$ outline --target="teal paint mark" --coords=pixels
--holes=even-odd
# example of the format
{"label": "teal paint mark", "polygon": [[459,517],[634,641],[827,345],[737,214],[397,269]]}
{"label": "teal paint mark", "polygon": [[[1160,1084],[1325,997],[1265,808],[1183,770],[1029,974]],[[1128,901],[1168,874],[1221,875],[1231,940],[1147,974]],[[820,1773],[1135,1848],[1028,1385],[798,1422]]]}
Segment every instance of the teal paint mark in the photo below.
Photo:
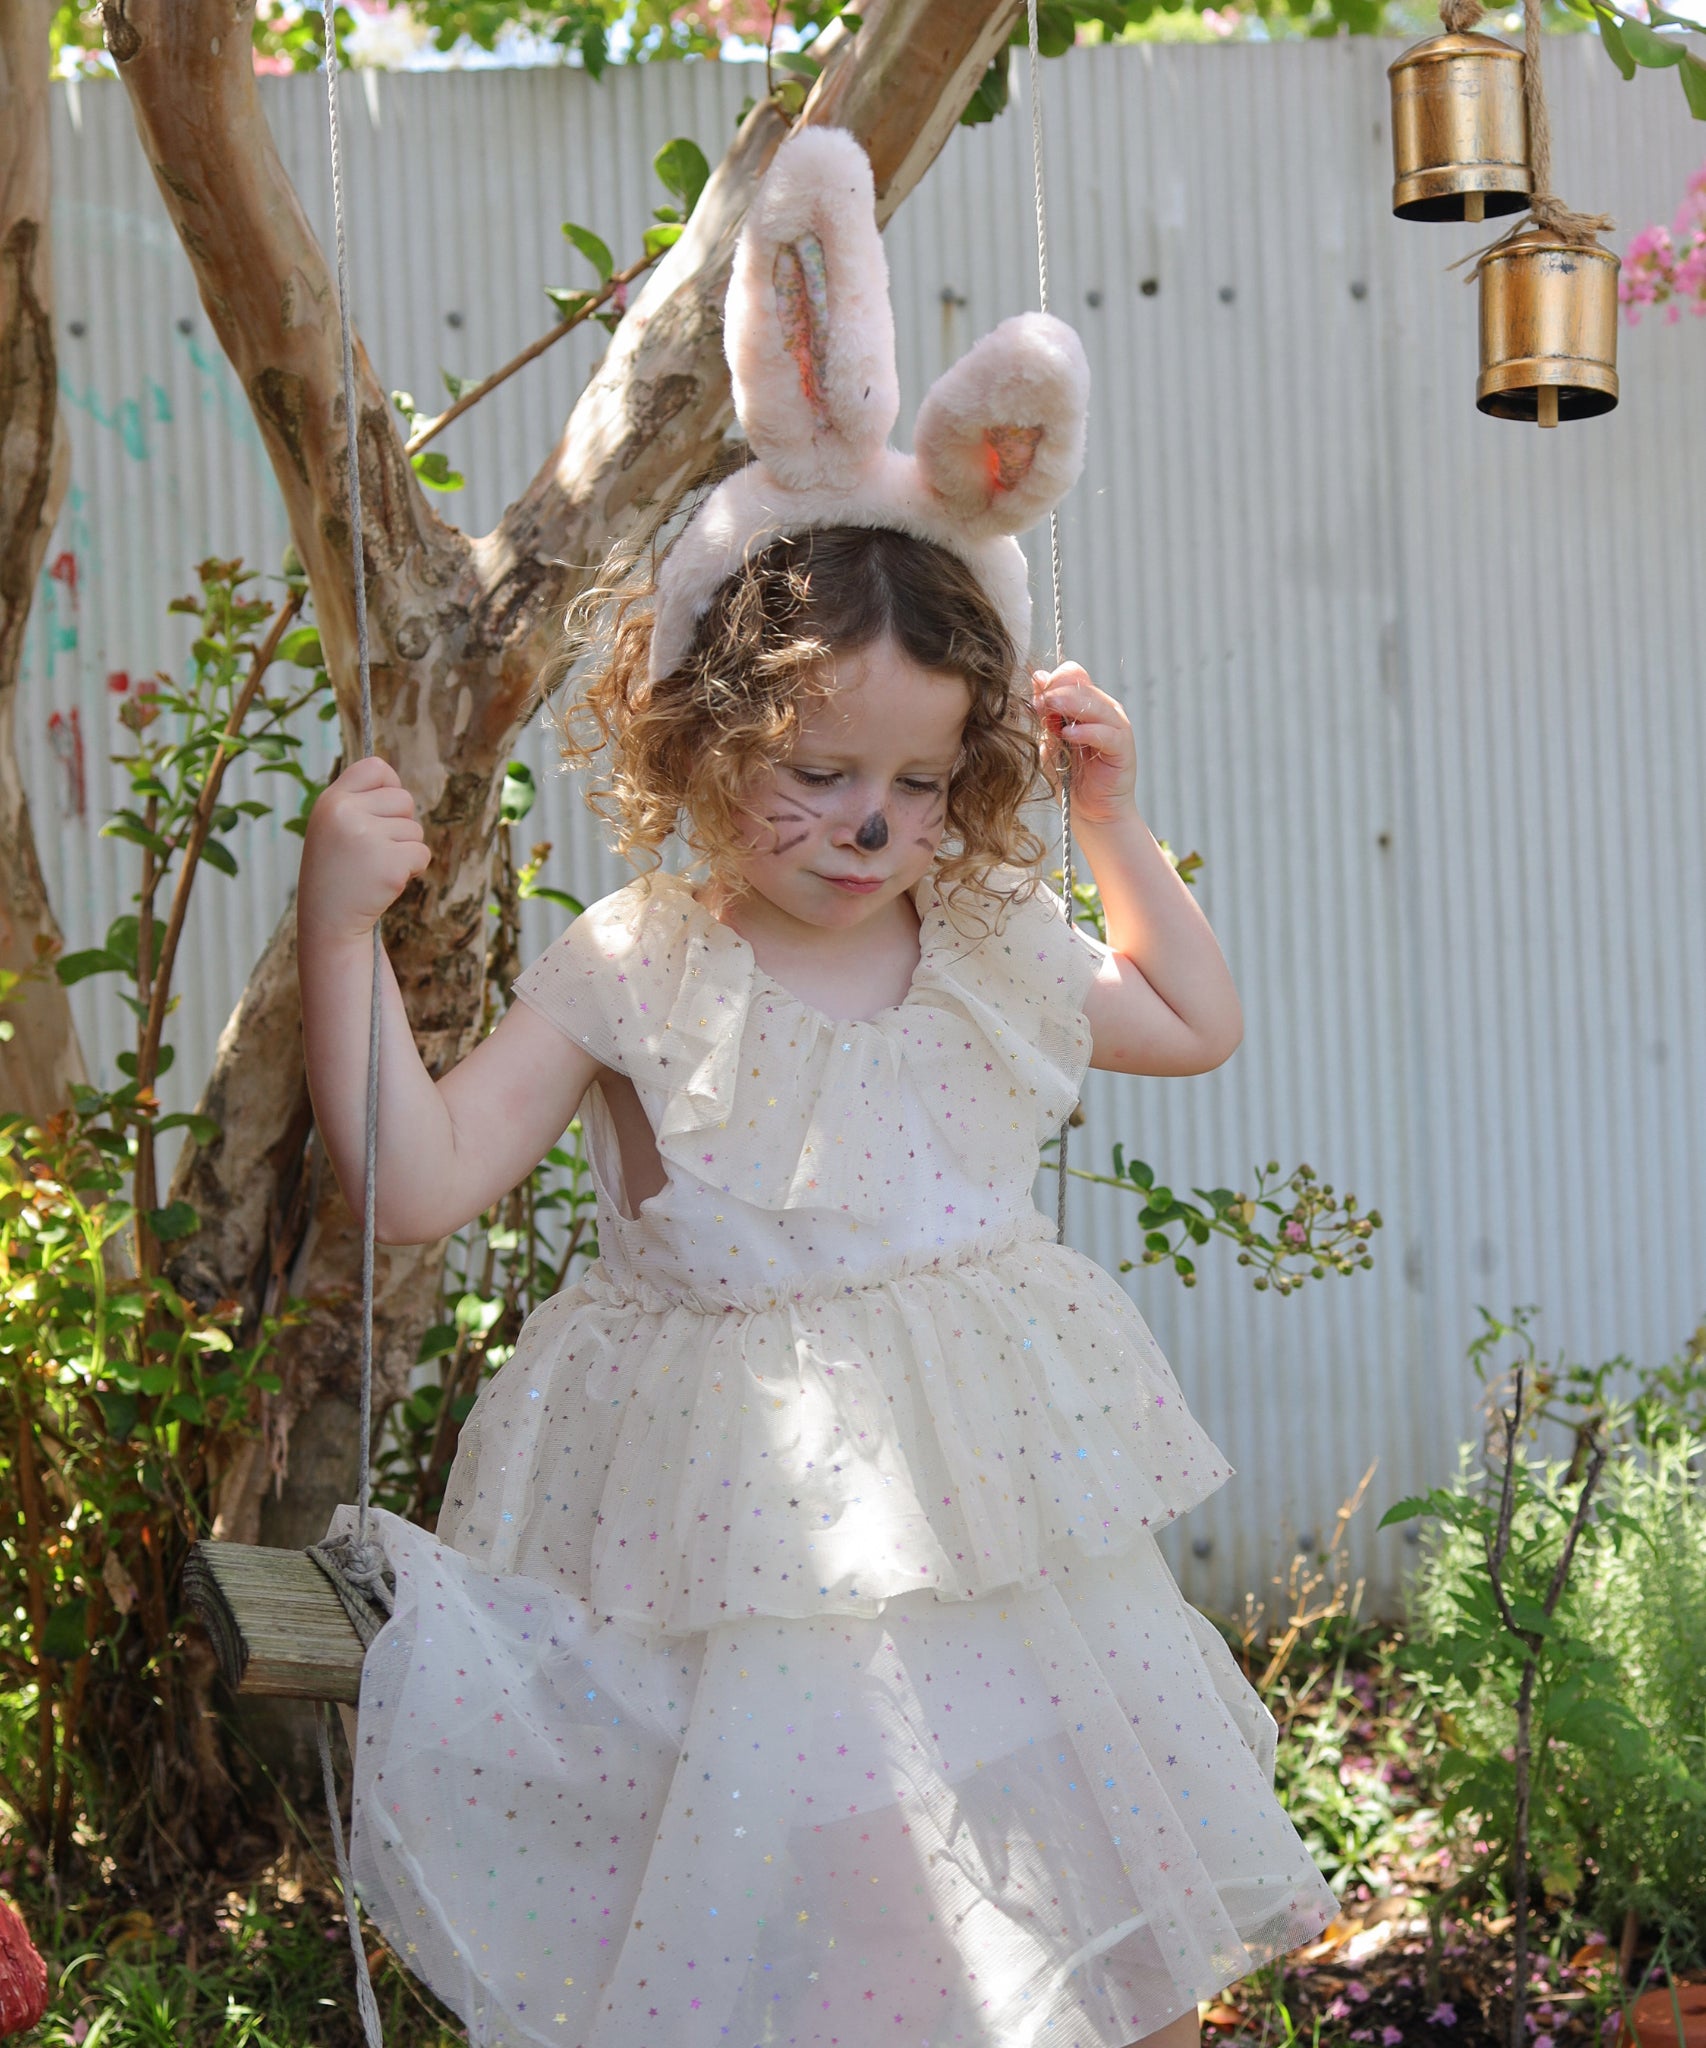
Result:
{"label": "teal paint mark", "polygon": [[207,349],[193,333],[182,340],[191,364],[203,380],[201,400],[204,409],[218,409],[226,426],[238,440],[250,446],[265,459],[265,447],[245,396],[234,380],[227,360],[221,351]]}
{"label": "teal paint mark", "polygon": [[[121,399],[110,412],[103,406],[92,385],[81,392],[63,372],[58,386],[64,403],[83,413],[97,424],[118,433],[127,454],[140,461],[147,461],[150,454],[142,408],[136,399]],[[164,417],[170,419],[169,405]]]}
{"label": "teal paint mark", "polygon": [[[37,589],[27,628],[25,663],[27,669],[38,667],[49,685],[54,681],[58,655],[77,651],[79,640],[76,617],[65,610],[66,585],[51,572],[56,555],[51,551],[39,574]],[[80,563],[82,580],[86,588],[94,539],[86,515],[87,493],[74,483],[69,487],[56,534]]]}

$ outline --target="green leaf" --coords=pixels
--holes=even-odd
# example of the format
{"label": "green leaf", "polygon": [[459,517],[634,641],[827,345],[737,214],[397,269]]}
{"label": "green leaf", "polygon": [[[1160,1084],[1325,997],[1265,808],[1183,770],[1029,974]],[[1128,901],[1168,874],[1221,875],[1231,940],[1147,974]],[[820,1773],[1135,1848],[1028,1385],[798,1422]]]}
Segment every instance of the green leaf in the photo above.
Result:
{"label": "green leaf", "polygon": [[[155,1074],[157,1078],[169,1070],[175,1057],[175,1050],[170,1044],[160,1044],[156,1051]],[[137,1075],[137,1057],[134,1051],[122,1050],[115,1055],[115,1064],[128,1078],[135,1079]]]}
{"label": "green leaf", "polygon": [[603,240],[589,230],[570,221],[562,224],[562,233],[597,270],[601,283],[608,283],[614,271],[614,263],[610,252]]}
{"label": "green leaf", "polygon": [[417,1358],[417,1363],[426,1363],[453,1350],[458,1339],[458,1330],[455,1324],[439,1323],[429,1327],[423,1336]]}
{"label": "green leaf", "polygon": [[525,899],[537,899],[551,902],[568,911],[572,916],[577,917],[584,913],[584,905],[572,895],[564,891],[548,886],[533,884],[522,889],[520,893]]}
{"label": "green leaf", "polygon": [[683,231],[682,225],[678,223],[658,223],[646,229],[643,238],[644,251],[648,258],[659,256],[679,239]]}
{"label": "green leaf", "polygon": [[96,973],[128,971],[124,962],[102,948],[84,950],[61,956],[55,966],[55,972],[62,985],[69,986]]}
{"label": "green leaf", "polygon": [[135,1426],[140,1412],[140,1400],[134,1392],[115,1390],[97,1394],[96,1398],[109,1436],[114,1443],[122,1443],[127,1440]]}
{"label": "green leaf", "polygon": [[1692,116],[1695,120],[1706,120],[1706,63],[1691,53],[1686,53],[1679,71],[1680,82]]}
{"label": "green leaf", "polygon": [[469,1291],[460,1296],[453,1311],[458,1328],[483,1336],[493,1325],[502,1312],[504,1304],[501,1296],[483,1297]]}
{"label": "green leaf", "polygon": [[773,68],[805,81],[814,81],[821,73],[822,66],[804,51],[777,51],[771,59]]}
{"label": "green leaf", "polygon": [[587,291],[562,288],[546,288],[546,295],[556,309],[560,319],[566,322],[583,317],[597,295]]}
{"label": "green leaf", "polygon": [[511,761],[507,766],[501,794],[501,813],[506,822],[516,823],[524,819],[532,807],[536,796],[536,790],[530,769],[523,762]]}
{"label": "green leaf", "polygon": [[1617,19],[1608,8],[1596,5],[1594,11],[1599,23],[1601,41],[1607,55],[1626,81],[1634,79],[1636,64],[1624,41]]}
{"label": "green leaf", "polygon": [[184,1111],[172,1113],[155,1119],[153,1128],[156,1133],[170,1128],[181,1127],[186,1129],[198,1145],[208,1144],[220,1135],[222,1127],[214,1118],[195,1112]]}
{"label": "green leaf", "polygon": [[73,1662],[85,1654],[87,1647],[87,1598],[80,1596],[54,1609],[47,1618],[41,1638],[41,1655],[62,1662]]}
{"label": "green leaf", "polygon": [[153,851],[160,860],[164,861],[170,858],[172,849],[167,841],[158,833],[150,830],[139,816],[129,810],[122,810],[100,828],[100,835],[124,839]]}
{"label": "green leaf", "polygon": [[281,643],[278,651],[279,659],[306,669],[317,669],[324,666],[324,655],[318,630],[312,626],[302,626],[287,634]]}
{"label": "green leaf", "polygon": [[653,159],[654,169],[666,189],[680,202],[684,215],[691,213],[710,175],[710,168],[703,151],[688,137],[677,137],[664,145]]}
{"label": "green leaf", "polygon": [[1414,1519],[1431,1511],[1429,1498],[1413,1496],[1401,1499],[1388,1509],[1377,1524],[1377,1530]]}
{"label": "green leaf", "polygon": [[1676,39],[1659,35],[1648,26],[1624,15],[1617,23],[1625,48],[1636,64],[1647,68],[1662,69],[1682,64],[1688,53],[1684,45]]}
{"label": "green leaf", "polygon": [[220,840],[210,837],[204,843],[201,850],[201,861],[230,876],[238,874],[238,863],[227,847]]}
{"label": "green leaf", "polygon": [[461,398],[466,391],[472,388],[480,380],[460,377],[440,367],[441,379],[453,404]]}
{"label": "green leaf", "polygon": [[448,457],[441,450],[423,450],[412,457],[412,468],[425,486],[436,491],[447,492],[461,489],[465,482],[464,476],[451,468]]}
{"label": "green leaf", "polygon": [[189,1202],[179,1198],[162,1207],[148,1210],[145,1215],[149,1228],[158,1241],[169,1242],[188,1236],[200,1226],[199,1214]]}

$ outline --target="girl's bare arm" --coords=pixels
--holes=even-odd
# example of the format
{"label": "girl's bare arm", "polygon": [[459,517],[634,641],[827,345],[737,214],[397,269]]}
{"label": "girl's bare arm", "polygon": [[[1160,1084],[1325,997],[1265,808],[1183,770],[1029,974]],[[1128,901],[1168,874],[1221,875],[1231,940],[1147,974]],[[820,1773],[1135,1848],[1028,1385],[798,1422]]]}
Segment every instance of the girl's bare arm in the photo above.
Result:
{"label": "girl's bare arm", "polygon": [[1085,1003],[1094,1038],[1093,1066],[1125,1073],[1176,1075],[1205,1072],[1223,1063],[1242,1041],[1243,1021],[1238,995],[1220,948],[1197,902],[1162,852],[1134,805],[1135,748],[1126,714],[1073,663],[1037,681],[1037,706],[1071,750],[1074,834],[1100,889],[1111,956]]}
{"label": "girl's bare arm", "polygon": [[[523,1004],[514,1005],[494,1031],[436,1083],[418,1056],[391,963],[382,957],[376,1232],[383,1243],[427,1243],[465,1225],[526,1177],[570,1122],[599,1066],[592,1056]],[[308,1084],[317,1124],[345,1197],[359,1216],[364,1203],[366,1069],[370,1012],[372,923],[430,858],[408,793],[389,766],[371,757],[355,763],[316,800],[305,843],[297,907],[299,975]]]}

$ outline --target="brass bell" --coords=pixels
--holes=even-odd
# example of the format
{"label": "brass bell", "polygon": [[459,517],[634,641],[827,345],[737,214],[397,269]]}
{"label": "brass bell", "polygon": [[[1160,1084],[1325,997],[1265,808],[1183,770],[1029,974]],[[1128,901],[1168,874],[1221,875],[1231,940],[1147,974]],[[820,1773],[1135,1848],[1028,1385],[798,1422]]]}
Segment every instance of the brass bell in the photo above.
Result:
{"label": "brass bell", "polygon": [[1543,229],[1528,229],[1488,251],[1480,265],[1480,367],[1476,405],[1485,414],[1549,426],[1610,411],[1619,401],[1616,355],[1619,258],[1595,242],[1574,245]]}
{"label": "brass bell", "polygon": [[1411,46],[1389,68],[1394,166],[1393,212],[1401,218],[1428,221],[1475,221],[1524,210],[1532,190],[1527,119],[1523,96],[1523,51],[1480,33],[1445,33]]}

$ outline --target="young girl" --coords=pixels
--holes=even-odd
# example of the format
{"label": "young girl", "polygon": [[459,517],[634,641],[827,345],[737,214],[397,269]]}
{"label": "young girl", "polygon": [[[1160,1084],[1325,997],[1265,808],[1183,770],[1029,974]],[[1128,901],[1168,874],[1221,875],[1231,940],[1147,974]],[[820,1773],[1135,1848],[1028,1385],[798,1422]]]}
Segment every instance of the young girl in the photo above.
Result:
{"label": "young girl", "polygon": [[[598,1263],[534,1314],[465,1426],[436,1536],[378,1514],[397,1611],[367,1655],[356,1746],[356,1872],[369,1912],[481,2043],[623,2048],[1116,2047],[1195,2040],[1197,2001],[1319,1931],[1334,1902],[1270,1791],[1274,1728],[1213,1629],[1182,1602],[1154,1533],[1229,1476],[1122,1288],[1054,1236],[1031,1199],[1040,1146],[1072,1111],[1085,1067],[1184,1075],[1220,1064],[1240,1040],[1239,1004],[1213,935],[1135,809],[1133,736],[1121,709],[1074,663],[1023,681],[1028,608],[1013,532],[1071,483],[1082,442],[1083,360],[1058,322],[1010,322],[946,375],[919,416],[913,458],[892,453],[892,343],[866,164],[851,139],[818,131],[784,145],[741,242],[727,320],[738,410],[759,460],[713,493],[645,589],[620,596],[569,754],[598,763],[623,848],[651,870],[579,917],[514,983],[519,1000],[487,1039],[436,1083],[420,1064],[394,980],[383,986],[377,1213],[381,1239],[428,1243],[466,1224],[525,1176],[580,1114],[598,1189]],[[303,1010],[314,1109],[342,1186],[360,1205],[370,927],[429,858],[410,796],[386,765],[353,764],[314,807],[298,896]],[[1069,756],[1077,840],[1103,894],[1109,943],[1089,939],[1026,872],[1041,849],[1022,821],[1044,750]],[[697,860],[685,877],[653,864],[672,832]]]}

